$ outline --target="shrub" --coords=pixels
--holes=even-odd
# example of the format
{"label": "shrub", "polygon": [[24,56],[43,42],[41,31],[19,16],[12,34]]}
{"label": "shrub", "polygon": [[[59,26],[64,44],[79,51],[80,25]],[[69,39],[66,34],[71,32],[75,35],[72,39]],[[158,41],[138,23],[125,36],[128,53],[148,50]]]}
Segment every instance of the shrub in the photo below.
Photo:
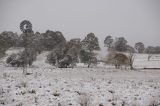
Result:
{"label": "shrub", "polygon": [[12,54],[7,58],[6,63],[7,63],[13,66],[19,67],[23,67],[27,65],[31,66],[34,60],[35,62],[36,58],[36,52],[32,49],[25,49],[24,51],[16,54]]}
{"label": "shrub", "polygon": [[21,53],[17,53],[19,54],[12,54],[7,58],[6,63],[11,65],[12,66],[17,66],[18,67],[23,66],[24,63],[20,58]]}

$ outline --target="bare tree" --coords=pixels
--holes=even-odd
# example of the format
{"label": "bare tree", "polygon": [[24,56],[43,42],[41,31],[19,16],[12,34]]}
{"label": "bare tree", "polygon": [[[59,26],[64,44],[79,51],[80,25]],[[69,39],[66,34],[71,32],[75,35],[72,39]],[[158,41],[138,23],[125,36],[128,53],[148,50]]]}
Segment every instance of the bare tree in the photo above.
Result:
{"label": "bare tree", "polygon": [[127,66],[129,65],[129,60],[127,56],[128,55],[126,55],[122,53],[118,53],[115,51],[110,51],[108,55],[107,54],[107,59],[106,63],[110,63],[114,65],[116,67],[114,68],[120,69],[122,65],[123,66],[124,64],[124,66],[128,65]]}
{"label": "bare tree", "polygon": [[128,55],[130,69],[133,70],[134,70],[133,64],[135,55],[133,52],[129,52],[129,57]]}
{"label": "bare tree", "polygon": [[129,65],[131,70],[134,70],[133,64],[135,56],[135,51],[133,47],[128,45],[127,50],[127,51],[129,54],[128,55]]}

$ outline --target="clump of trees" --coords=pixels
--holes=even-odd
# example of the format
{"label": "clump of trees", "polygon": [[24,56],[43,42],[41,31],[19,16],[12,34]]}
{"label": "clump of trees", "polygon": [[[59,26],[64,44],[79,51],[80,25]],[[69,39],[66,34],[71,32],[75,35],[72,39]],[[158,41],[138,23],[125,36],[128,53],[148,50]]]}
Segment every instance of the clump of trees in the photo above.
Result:
{"label": "clump of trees", "polygon": [[79,43],[75,42],[71,40],[69,42],[65,42],[67,43],[62,47],[64,48],[56,48],[51,51],[47,57],[47,62],[51,64],[52,65],[58,66],[60,68],[66,68],[70,66],[71,65],[73,65],[73,63],[77,62],[78,55],[79,53],[80,47]]}
{"label": "clump of trees", "polygon": [[134,57],[135,54],[134,53],[136,52],[134,48],[131,46],[127,44],[127,40],[123,37],[116,38],[115,41],[112,37],[112,35],[111,37],[110,35],[106,37],[104,41],[104,46],[105,44],[107,48],[108,47],[109,54],[108,52],[106,63],[113,64],[114,64],[115,68],[119,68],[118,69],[122,66],[130,66],[131,71],[132,70],[134,69],[133,65]]}
{"label": "clump of trees", "polygon": [[49,50],[50,51],[57,48],[64,48],[64,46],[66,43],[66,41],[62,33],[58,31],[55,32],[48,30],[46,32],[41,34],[41,33],[38,32],[34,33],[33,31],[29,33],[22,33],[19,37],[16,33],[10,32],[4,32],[1,34],[0,35],[1,47],[0,48],[1,53],[0,54],[4,54],[7,49],[11,47],[20,47],[24,48],[24,51],[20,53],[16,54],[11,54],[6,61],[7,63],[12,65],[13,66],[17,66],[17,67],[29,65],[30,66],[36,58],[37,54],[38,54],[45,50]]}
{"label": "clump of trees", "polygon": [[120,37],[113,39],[112,36],[108,35],[108,37],[107,35],[104,41],[104,46],[108,48],[108,51],[112,51],[123,52],[131,52],[129,51],[134,52],[135,52],[135,49],[131,46],[127,44],[127,40],[123,37]]}
{"label": "clump of trees", "polygon": [[92,63],[96,63],[97,62],[96,57],[94,53],[94,50],[100,50],[98,39],[93,33],[89,33],[81,42],[80,39],[72,39],[68,42],[64,43],[64,44],[61,49],[53,49],[53,50],[47,57],[47,62],[48,62],[53,65],[55,65],[61,68],[71,67],[75,66],[76,63],[80,61],[79,60],[84,63],[88,64],[88,66],[89,68]]}

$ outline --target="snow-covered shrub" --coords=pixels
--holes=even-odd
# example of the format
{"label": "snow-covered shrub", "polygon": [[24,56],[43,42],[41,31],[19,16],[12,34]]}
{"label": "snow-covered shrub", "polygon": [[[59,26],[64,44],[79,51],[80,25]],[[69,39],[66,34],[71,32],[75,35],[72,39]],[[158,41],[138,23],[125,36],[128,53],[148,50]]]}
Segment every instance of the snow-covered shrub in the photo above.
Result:
{"label": "snow-covered shrub", "polygon": [[57,91],[52,94],[55,96],[60,96],[60,92],[59,94]]}
{"label": "snow-covered shrub", "polygon": [[27,86],[27,82],[22,80],[18,82],[15,86],[19,88],[23,88],[21,87],[26,88]]}
{"label": "snow-covered shrub", "polygon": [[80,106],[90,106],[90,100],[88,96],[86,95],[81,95],[79,98],[78,104],[79,102]]}
{"label": "snow-covered shrub", "polygon": [[32,94],[36,94],[36,90],[32,89],[33,90],[28,90],[28,92]]}
{"label": "snow-covered shrub", "polygon": [[20,67],[18,66],[23,66],[24,64],[23,60],[21,58],[21,53],[17,53],[19,54],[12,54],[7,58],[6,63],[10,64],[11,66],[15,66]]}
{"label": "snow-covered shrub", "polygon": [[152,100],[149,104],[149,106],[159,106],[160,105],[160,101],[156,100]]}
{"label": "snow-covered shrub", "polygon": [[36,60],[36,56],[37,56],[36,52],[32,49],[27,49],[22,52],[16,54],[12,54],[7,58],[6,63],[7,63],[13,66],[20,67],[27,65],[31,66],[34,60],[35,61]]}
{"label": "snow-covered shrub", "polygon": [[17,104],[15,105],[17,106],[23,106],[23,103],[21,102]]}
{"label": "snow-covered shrub", "polygon": [[3,73],[3,78],[11,77],[10,76],[10,74],[8,73]]}
{"label": "snow-covered shrub", "polygon": [[12,54],[7,58],[6,63],[10,63],[11,62],[16,58],[17,54],[14,53]]}

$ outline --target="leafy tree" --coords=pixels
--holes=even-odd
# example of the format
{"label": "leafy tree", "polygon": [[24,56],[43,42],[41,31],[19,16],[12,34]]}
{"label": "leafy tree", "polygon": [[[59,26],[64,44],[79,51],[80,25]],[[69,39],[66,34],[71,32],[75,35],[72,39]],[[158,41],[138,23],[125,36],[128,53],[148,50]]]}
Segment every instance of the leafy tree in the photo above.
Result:
{"label": "leafy tree", "polygon": [[95,58],[93,54],[94,54],[93,50],[100,50],[98,39],[94,34],[95,33],[90,33],[84,38],[86,39],[82,40],[81,45],[82,45],[82,49],[86,51],[88,60],[88,67],[90,67],[91,63],[95,62],[93,61],[91,60],[96,60],[92,58]]}
{"label": "leafy tree", "polygon": [[74,39],[71,40],[65,44],[66,45],[62,48],[57,48],[52,51],[47,57],[47,60],[50,64],[55,65],[56,65],[61,68],[66,68],[70,65],[74,65],[77,61],[78,63],[78,56],[81,49],[80,42],[80,41],[76,39],[72,40]]}
{"label": "leafy tree", "polygon": [[84,50],[81,50],[80,53],[80,58],[82,63],[88,64],[88,68],[89,68],[91,64],[97,64],[97,60],[96,56],[93,52],[89,52]]}
{"label": "leafy tree", "polygon": [[136,43],[135,44],[135,48],[138,52],[139,53],[143,53],[145,49],[144,44],[142,42],[138,42]]}
{"label": "leafy tree", "polygon": [[124,52],[128,49],[126,47],[127,43],[127,39],[126,41],[124,37],[118,37],[120,38],[116,38],[116,40],[114,44],[114,46],[115,50],[120,52]]}
{"label": "leafy tree", "polygon": [[47,55],[47,61],[49,64],[59,66],[57,65],[61,62],[59,61],[64,58],[64,54],[62,49],[54,49],[53,51],[48,54],[50,55]]}
{"label": "leafy tree", "polygon": [[100,48],[99,44],[98,39],[94,34],[95,33],[90,33],[85,37],[86,38],[82,40],[81,45],[82,43],[82,48],[86,50],[89,50],[90,52],[94,50],[100,50]]}
{"label": "leafy tree", "polygon": [[104,45],[109,48],[107,49],[110,50],[111,46],[112,46],[113,40],[112,36],[108,35],[105,39],[104,41]]}
{"label": "leafy tree", "polygon": [[63,47],[66,42],[66,41],[62,33],[58,31],[54,32],[49,30],[47,30],[45,34],[44,32],[42,35],[43,37],[42,42],[43,47],[44,45],[44,49],[49,50],[51,50],[55,48],[62,47]]}
{"label": "leafy tree", "polygon": [[128,45],[126,45],[126,51],[130,53],[131,51],[131,53],[135,53],[136,52],[134,48],[132,46]]}

